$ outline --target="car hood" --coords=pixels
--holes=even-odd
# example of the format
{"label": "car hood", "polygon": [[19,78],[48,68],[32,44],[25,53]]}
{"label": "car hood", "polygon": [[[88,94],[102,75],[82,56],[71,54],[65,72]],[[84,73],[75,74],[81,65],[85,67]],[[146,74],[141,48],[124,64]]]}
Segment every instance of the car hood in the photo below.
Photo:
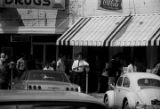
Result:
{"label": "car hood", "polygon": [[146,89],[141,89],[138,93],[139,96],[142,102],[143,103],[147,105],[151,105],[151,101],[153,100],[157,100],[160,101],[160,88],[144,88]]}

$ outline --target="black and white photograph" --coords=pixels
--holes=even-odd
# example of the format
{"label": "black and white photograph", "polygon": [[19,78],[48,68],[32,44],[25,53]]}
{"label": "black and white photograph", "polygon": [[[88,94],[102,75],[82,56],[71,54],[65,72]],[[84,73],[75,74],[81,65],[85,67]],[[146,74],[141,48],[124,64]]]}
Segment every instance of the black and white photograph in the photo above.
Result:
{"label": "black and white photograph", "polygon": [[0,109],[160,109],[160,0],[0,0]]}

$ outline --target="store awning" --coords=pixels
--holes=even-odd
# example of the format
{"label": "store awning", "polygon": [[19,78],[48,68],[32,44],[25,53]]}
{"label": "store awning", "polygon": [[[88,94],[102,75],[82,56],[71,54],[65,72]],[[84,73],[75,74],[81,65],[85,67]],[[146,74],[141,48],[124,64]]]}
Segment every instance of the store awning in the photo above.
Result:
{"label": "store awning", "polygon": [[1,27],[0,30],[0,34],[4,33],[13,34],[57,34],[61,33],[66,30],[60,30],[59,28],[59,33],[56,31],[55,27],[28,27],[22,26],[18,26],[16,27]]}
{"label": "store awning", "polygon": [[159,45],[160,37],[160,15],[158,14],[154,14],[152,15],[137,15],[133,16],[130,23],[120,31],[121,35],[120,37],[116,37],[112,40],[111,45],[112,46],[147,46],[151,45],[151,46],[155,45]]}
{"label": "store awning", "polygon": [[69,29],[57,40],[57,45],[63,45],[80,46],[110,46],[110,43],[113,38],[114,38],[117,33],[123,26],[123,25],[131,19],[131,16],[106,16],[104,17],[93,17],[81,18]]}

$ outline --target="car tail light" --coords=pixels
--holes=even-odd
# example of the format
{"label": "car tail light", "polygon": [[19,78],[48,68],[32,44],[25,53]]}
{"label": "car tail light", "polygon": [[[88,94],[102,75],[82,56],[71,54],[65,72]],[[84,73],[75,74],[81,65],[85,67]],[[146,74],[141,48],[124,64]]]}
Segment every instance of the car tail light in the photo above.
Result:
{"label": "car tail light", "polygon": [[42,89],[41,86],[38,86],[38,90],[41,90]]}
{"label": "car tail light", "polygon": [[70,87],[66,87],[66,91],[72,91],[81,92],[80,87],[75,87],[77,88],[72,87],[68,88]]}
{"label": "car tail light", "polygon": [[29,90],[32,90],[32,86],[30,84],[28,87]]}
{"label": "car tail light", "polygon": [[75,91],[78,92],[79,91],[78,88],[75,88]]}
{"label": "car tail light", "polygon": [[42,87],[40,86],[32,85],[28,85],[28,90],[42,90]]}
{"label": "car tail light", "polygon": [[67,91],[71,90],[67,87],[66,90]]}

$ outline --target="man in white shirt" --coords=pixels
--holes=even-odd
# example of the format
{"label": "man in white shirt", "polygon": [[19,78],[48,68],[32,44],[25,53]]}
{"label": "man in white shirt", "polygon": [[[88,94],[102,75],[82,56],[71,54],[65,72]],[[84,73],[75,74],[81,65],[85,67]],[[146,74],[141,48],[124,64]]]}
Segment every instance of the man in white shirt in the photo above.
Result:
{"label": "man in white shirt", "polygon": [[89,71],[89,66],[88,62],[86,62],[83,58],[82,60],[82,55],[80,54],[78,54],[78,56],[76,60],[75,59],[72,65],[72,82],[81,86],[82,90],[86,89],[85,88],[85,85],[86,73],[90,72]]}

